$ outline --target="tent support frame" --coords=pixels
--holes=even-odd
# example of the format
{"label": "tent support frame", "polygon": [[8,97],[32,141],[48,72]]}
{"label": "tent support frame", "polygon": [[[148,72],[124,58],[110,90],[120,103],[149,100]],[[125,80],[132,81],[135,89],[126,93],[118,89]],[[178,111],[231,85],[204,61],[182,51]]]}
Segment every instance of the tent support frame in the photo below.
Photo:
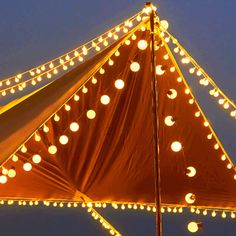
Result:
{"label": "tent support frame", "polygon": [[[150,18],[151,40],[151,62],[152,84],[152,101],[153,123],[153,133],[154,155],[154,162],[155,190],[155,194],[156,216],[156,236],[162,236],[162,226],[161,207],[161,196],[160,175],[160,167],[159,152],[158,131],[159,123],[157,111],[158,107],[158,103],[157,84],[156,72],[155,71],[156,65],[155,44],[155,19],[156,15],[154,10],[152,10],[150,14]],[[151,3],[146,3],[146,5],[151,5]]]}

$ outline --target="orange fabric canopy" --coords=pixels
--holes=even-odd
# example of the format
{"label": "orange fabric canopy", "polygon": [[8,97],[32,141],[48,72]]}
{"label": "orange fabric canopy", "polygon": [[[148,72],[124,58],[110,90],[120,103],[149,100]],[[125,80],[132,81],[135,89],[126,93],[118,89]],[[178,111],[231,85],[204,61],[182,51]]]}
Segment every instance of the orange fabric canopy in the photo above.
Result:
{"label": "orange fabric canopy", "polygon": [[[0,186],[0,199],[18,199],[86,201],[117,202],[155,204],[153,141],[151,69],[150,31],[135,31],[136,40],[129,38],[130,44],[123,39],[88,61],[79,66],[56,81],[0,116],[1,129],[0,136],[0,158],[2,162],[12,155],[17,148],[25,142],[26,152],[19,150],[15,153],[19,158],[18,163],[10,159],[3,165],[8,169],[14,166],[17,174],[15,178],[8,178],[8,182]],[[180,72],[167,46],[157,37],[156,44],[157,72],[162,75],[157,75],[158,111],[158,137],[161,178],[161,202],[165,205],[172,205],[210,207],[236,209],[236,193],[233,169],[228,169],[230,161],[219,143],[208,123],[203,124],[206,120]],[[137,46],[140,39],[145,39],[148,43],[147,49],[141,51]],[[182,144],[182,149],[176,153],[172,149],[172,144],[176,141]],[[31,171],[27,172],[23,170],[23,162],[31,162],[33,167]],[[102,104],[100,100],[102,95],[108,95],[111,101],[106,105]],[[32,157],[36,154],[43,158],[40,164],[33,164]],[[80,129],[76,132],[72,132],[69,125],[73,122],[77,122]],[[140,69],[134,73],[130,68],[133,62],[139,63]],[[69,143],[62,145],[59,141],[61,135],[66,135]],[[50,154],[48,149],[52,144],[58,148],[56,154]],[[185,198],[187,193],[192,193],[193,204],[189,204]],[[95,111],[96,115],[94,119],[89,119],[86,114],[90,110]],[[197,171],[195,176],[189,177],[188,167],[192,167]],[[115,85],[118,80],[124,83],[124,89],[117,89]],[[40,141],[35,141],[35,135],[29,136],[35,132],[40,137]],[[47,133],[43,128],[43,123],[50,129]],[[55,121],[54,113],[59,117],[60,121]],[[226,160],[222,163],[221,156],[226,155]],[[108,58],[113,61],[115,65],[110,65]],[[172,117],[166,121],[167,115]]]}

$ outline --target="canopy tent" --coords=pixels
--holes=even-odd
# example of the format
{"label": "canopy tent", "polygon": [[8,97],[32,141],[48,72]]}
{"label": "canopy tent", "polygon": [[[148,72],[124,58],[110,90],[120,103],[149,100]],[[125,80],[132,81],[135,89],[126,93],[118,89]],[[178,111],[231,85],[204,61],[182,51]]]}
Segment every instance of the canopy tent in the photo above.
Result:
{"label": "canopy tent", "polygon": [[[162,212],[167,207],[180,210],[184,207],[195,211],[200,209],[216,211],[236,211],[236,204],[235,174],[234,166],[197,102],[180,69],[162,33],[160,21],[156,18],[154,33],[150,28],[150,12],[146,12],[148,16],[144,18],[142,23],[126,34],[118,41],[82,64],[77,66],[57,80],[32,94],[0,116],[1,129],[0,136],[0,159],[2,163],[2,174],[0,178],[0,199],[7,201],[58,203],[63,202],[81,204],[86,204],[90,208],[110,203],[115,206],[150,207],[158,211],[157,198],[161,201]],[[155,142],[153,131],[157,133],[160,185],[154,180],[157,176],[154,159],[155,153]],[[157,119],[153,123],[153,92],[152,88],[153,68],[155,68]],[[159,197],[154,190],[157,186],[161,192]],[[119,234],[115,230],[110,233]]]}

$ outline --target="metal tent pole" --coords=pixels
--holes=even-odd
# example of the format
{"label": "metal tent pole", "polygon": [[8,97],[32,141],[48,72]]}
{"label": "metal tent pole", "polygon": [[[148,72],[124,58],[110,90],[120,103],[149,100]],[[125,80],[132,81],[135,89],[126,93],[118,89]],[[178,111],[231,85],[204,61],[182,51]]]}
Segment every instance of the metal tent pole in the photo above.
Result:
{"label": "metal tent pole", "polygon": [[[153,121],[153,125],[154,157],[154,163],[155,185],[155,193],[156,215],[156,236],[162,236],[162,228],[161,207],[161,201],[160,170],[159,149],[159,142],[158,131],[159,123],[157,111],[158,107],[158,100],[157,87],[156,71],[155,73],[156,66],[155,45],[155,35],[154,31],[155,17],[155,12],[152,8],[150,15],[151,43],[151,63],[152,85],[152,101]],[[152,3],[146,3],[146,6],[152,7]]]}

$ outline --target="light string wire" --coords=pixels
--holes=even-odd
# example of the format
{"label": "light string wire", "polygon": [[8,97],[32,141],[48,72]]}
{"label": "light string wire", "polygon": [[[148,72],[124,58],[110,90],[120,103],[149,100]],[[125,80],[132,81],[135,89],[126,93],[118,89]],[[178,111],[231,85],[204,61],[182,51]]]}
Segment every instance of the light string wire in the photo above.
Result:
{"label": "light string wire", "polygon": [[193,58],[187,51],[178,41],[173,35],[166,30],[166,31],[163,32],[165,33],[171,38],[173,43],[178,47],[179,47],[180,50],[184,51],[184,55],[186,55],[191,61],[191,62],[195,67],[200,69],[202,73],[211,84],[221,95],[227,102],[231,104],[234,109],[236,109],[236,104],[229,98],[227,96],[216,84],[213,80],[208,74]]}
{"label": "light string wire", "polygon": [[[83,48],[88,46],[89,44],[93,43],[101,38],[102,38],[102,41],[104,41],[104,36],[113,31],[114,31],[117,33],[119,32],[115,30],[118,28],[127,27],[126,22],[134,21],[136,17],[143,15],[144,13],[142,10],[131,17],[127,19],[121,23],[103,33],[80,46],[55,58],[40,65],[36,67],[27,70],[19,74],[22,76],[32,71],[42,67],[50,64],[56,61],[62,59],[60,58],[65,57],[69,54],[73,53],[78,50],[82,50]],[[18,76],[16,75],[9,77],[0,81],[2,83],[3,83],[9,80],[15,79]],[[103,42],[99,42],[97,43],[101,43]],[[2,91],[4,90],[0,90],[0,92]],[[40,75],[42,75],[41,72]],[[108,38],[107,36],[106,39]]]}

